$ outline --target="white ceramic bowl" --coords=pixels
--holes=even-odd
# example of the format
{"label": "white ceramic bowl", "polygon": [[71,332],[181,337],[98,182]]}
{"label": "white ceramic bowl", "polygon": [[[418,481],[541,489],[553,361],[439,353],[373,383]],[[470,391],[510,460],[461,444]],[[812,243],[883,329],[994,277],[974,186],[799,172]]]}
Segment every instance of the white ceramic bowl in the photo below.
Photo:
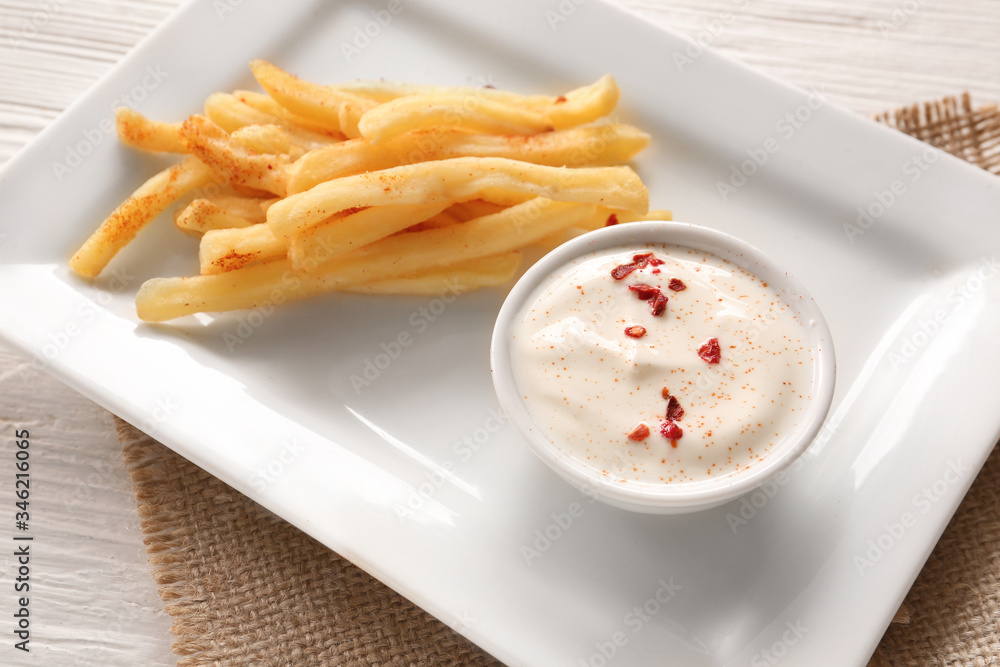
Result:
{"label": "white ceramic bowl", "polygon": [[[613,506],[646,513],[675,513],[690,512],[717,506],[753,490],[787,467],[806,450],[819,431],[831,405],[835,381],[835,357],[829,329],[817,305],[800,282],[754,247],[728,234],[683,222],[648,221],[623,224],[594,231],[567,242],[546,255],[527,271],[511,290],[498,315],[491,344],[491,364],[495,389],[501,405],[511,422],[539,457],[563,478],[584,491]],[[740,471],[711,479],[658,485],[611,479],[559,449],[539,426],[531,418],[516,385],[509,352],[511,330],[539,286],[552,280],[572,260],[591,253],[633,244],[637,247],[648,243],[678,245],[708,252],[734,263],[773,286],[803,324],[804,338],[813,351],[812,394],[805,416],[794,430],[783,434],[766,455]]]}

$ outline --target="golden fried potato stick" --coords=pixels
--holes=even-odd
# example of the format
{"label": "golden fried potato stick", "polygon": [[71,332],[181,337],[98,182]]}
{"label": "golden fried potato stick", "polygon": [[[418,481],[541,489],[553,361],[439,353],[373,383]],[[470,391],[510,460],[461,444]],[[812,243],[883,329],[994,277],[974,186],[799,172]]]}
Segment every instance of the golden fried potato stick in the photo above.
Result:
{"label": "golden fried potato stick", "polygon": [[[199,251],[200,272],[205,275],[228,271],[248,265],[268,262],[286,257],[289,251],[289,239],[276,239],[267,224],[255,224],[248,227],[210,230],[202,236]],[[340,220],[359,212],[349,208],[332,216],[324,224]],[[262,200],[268,203],[279,200]]]}
{"label": "golden fried potato stick", "polygon": [[558,98],[546,95],[525,95],[491,87],[481,86],[452,86],[428,84],[418,84],[381,80],[356,80],[334,84],[331,87],[380,102],[387,102],[407,95],[446,95],[458,97],[476,94],[491,100],[520,105],[532,109],[541,109],[551,105]]}
{"label": "golden fried potato stick", "polygon": [[357,80],[333,84],[331,87],[380,102],[388,102],[400,97],[413,95],[463,97],[474,95],[481,98],[518,106],[536,111],[545,111],[557,104],[563,104],[568,101],[580,102],[584,99],[596,97],[605,100],[595,105],[595,109],[607,108],[605,115],[612,110],[617,103],[618,94],[616,85],[612,77],[606,76],[593,84],[571,91],[564,96],[535,95],[527,95],[485,86],[454,86],[419,84],[382,80]]}
{"label": "golden fried potato stick", "polygon": [[337,212],[348,208],[400,204],[432,203],[480,198],[505,204],[508,194],[542,196],[561,201],[576,201],[641,212],[648,209],[648,192],[639,178],[630,167],[586,167],[574,169],[539,165],[503,158],[473,158],[465,157],[403,166],[324,182],[307,191],[290,196],[272,205],[267,214],[268,223],[277,238],[286,238],[301,233]]}
{"label": "golden fried potato stick", "polygon": [[277,117],[259,110],[246,104],[233,95],[227,93],[217,92],[210,95],[204,103],[204,116],[227,132],[231,133],[239,128],[257,124],[277,124]]}
{"label": "golden fried potato stick", "polygon": [[617,210],[608,210],[603,218],[599,217],[594,219],[590,225],[584,225],[580,227],[585,231],[592,231],[607,226],[647,220],[656,221],[669,221],[673,219],[671,210],[656,209],[643,212]]}
{"label": "golden fried potato stick", "polygon": [[310,263],[319,263],[332,257],[371,243],[429,219],[439,214],[450,206],[450,202],[438,202],[430,204],[410,204],[383,206],[367,208],[340,218],[331,219],[313,227],[303,234],[292,237],[288,242],[288,256],[295,269]]}
{"label": "golden fried potato stick", "polygon": [[534,243],[533,245],[547,252],[572,239],[585,233],[607,226],[643,220],[661,220],[668,221],[673,219],[671,210],[651,210],[644,214],[622,211],[606,211],[596,216],[589,222],[576,227],[569,228],[555,233]]}
{"label": "golden fried potato stick", "polygon": [[263,60],[257,59],[250,62],[250,67],[254,76],[263,89],[279,104],[293,114],[317,123],[330,130],[338,131],[349,138],[359,137],[358,122],[364,113],[379,103],[374,100],[328,86],[317,84],[300,79]]}
{"label": "golden fried potato stick", "polygon": [[407,164],[458,157],[502,157],[551,166],[594,166],[626,162],[649,145],[650,136],[636,128],[624,123],[574,128],[528,136],[476,134],[451,130],[428,130],[403,134],[376,145],[364,139],[355,139],[312,150],[288,167],[288,193],[293,194],[305,191],[322,182],[335,178]]}
{"label": "golden fried potato stick", "polygon": [[279,199],[275,198],[263,198],[221,194],[220,195],[206,196],[204,198],[227,213],[244,219],[253,224],[258,224],[266,221],[266,209]]}
{"label": "golden fried potato stick", "polygon": [[607,115],[616,107],[619,97],[619,91],[613,77],[606,75],[593,84],[575,90],[554,99],[550,103],[537,106],[499,99],[488,89],[476,89],[462,93],[433,93],[402,96],[376,106],[365,112],[357,124],[361,135],[376,144],[404,133],[441,127],[461,131],[525,135],[567,128],[585,124]]}
{"label": "golden fried potato stick", "polygon": [[474,199],[453,204],[447,210],[461,222],[464,222],[476,218],[497,213],[502,210],[505,206],[493,202],[480,199]]}
{"label": "golden fried potato stick", "polygon": [[373,108],[364,114],[357,123],[361,136],[375,144],[388,140],[403,133],[440,127],[466,132],[523,135],[527,135],[550,131],[555,128],[544,114],[518,106],[472,95],[465,98],[448,96],[415,95],[401,97]]}
{"label": "golden fried potato stick", "polygon": [[[289,239],[277,239],[267,225],[255,224],[248,227],[213,230],[206,231],[199,246],[200,272],[205,275],[224,272],[252,264],[258,264],[286,257],[290,251]],[[429,213],[440,212],[443,205],[432,205],[392,206],[357,210],[349,209],[336,214],[317,227],[322,230],[328,225],[344,220],[350,228],[363,227],[370,223],[377,226],[395,223],[410,226],[424,220]],[[304,244],[302,252],[309,252],[309,245],[319,246],[313,253],[327,259],[330,253],[324,249],[325,233],[314,237],[314,242]],[[448,222],[459,223],[459,219],[452,219]]]}
{"label": "golden fried potato stick", "polygon": [[149,322],[161,322],[197,312],[215,312],[275,305],[330,292],[340,292],[362,294],[439,296],[445,294],[460,294],[477,289],[502,285],[512,280],[516,274],[522,259],[522,252],[512,251],[498,255],[457,262],[449,266],[432,268],[411,274],[364,282],[326,282],[309,276],[301,277],[292,272],[285,261],[280,260],[231,272],[190,278],[155,278],[142,285],[136,298],[138,317]]}
{"label": "golden fried potato stick", "polygon": [[250,228],[219,229],[205,234],[199,247],[200,271],[204,275],[233,270],[243,266],[271,261],[288,256],[293,258],[293,266],[309,262],[316,263],[330,259],[334,250],[338,254],[420,223],[439,214],[447,207],[447,203],[426,205],[406,205],[371,208],[337,214],[305,235],[307,239],[294,246],[287,240],[277,239],[266,225],[255,225]]}
{"label": "golden fried potato stick", "polygon": [[460,202],[453,204],[438,214],[403,230],[407,232],[413,232],[444,227],[465,222],[474,218],[494,214],[507,207],[493,202],[477,199],[464,202]]}
{"label": "golden fried potato stick", "polygon": [[85,242],[69,262],[70,267],[81,276],[91,278],[96,277],[113,257],[135,237],[139,230],[187,192],[207,185],[212,182],[213,172],[196,157],[190,156],[179,163],[161,172],[149,179],[111,213]]}
{"label": "golden fried potato stick", "polygon": [[245,266],[267,262],[286,257],[288,250],[288,241],[275,238],[267,225],[260,224],[242,228],[208,230],[202,238],[199,247],[200,272],[205,275],[234,270]]}
{"label": "golden fried potato stick", "polygon": [[[288,114],[281,107],[274,103],[284,115],[271,113],[266,109],[262,109],[250,104],[240,95],[223,93],[214,93],[207,98],[204,106],[205,116],[226,131],[232,133],[242,128],[257,125],[276,125],[286,131],[297,145],[306,150],[316,149],[342,140],[341,136],[332,136],[316,132],[287,118]],[[262,94],[261,97],[274,102]]]}
{"label": "golden fried potato stick", "polygon": [[361,294],[439,296],[443,294],[459,294],[481,288],[498,286],[510,282],[516,274],[522,260],[522,253],[518,251],[512,252],[460,262],[443,268],[436,268],[423,272],[391,279],[375,281],[344,286],[340,291]]}
{"label": "golden fried potato stick", "polygon": [[235,215],[208,199],[204,198],[196,198],[175,214],[175,223],[177,227],[185,231],[200,235],[210,230],[248,227],[254,224],[251,220]]}
{"label": "golden fried potato stick", "polygon": [[669,221],[673,220],[672,210],[666,209],[652,209],[643,214],[639,214],[634,212],[620,211],[616,213],[617,223],[623,223],[652,220],[653,221]]}
{"label": "golden fried potato stick", "polygon": [[290,161],[296,160],[306,152],[298,145],[291,135],[278,125],[252,125],[236,129],[230,136],[234,142],[255,153],[275,155],[287,155]]}
{"label": "golden fried potato stick", "polygon": [[363,283],[389,280],[515,250],[563,229],[587,223],[598,214],[598,206],[538,198],[489,216],[444,228],[394,235],[311,268],[311,273],[295,273],[287,258],[217,274],[178,278],[156,278],[143,283],[136,297],[137,311],[142,320],[160,322],[195,313],[246,309],[300,299],[323,293],[341,290]]}
{"label": "golden fried potato stick", "polygon": [[181,123],[168,123],[150,120],[139,112],[127,107],[121,107],[115,110],[116,129],[119,140],[124,144],[131,147],[147,151],[155,152],[188,153],[189,151],[180,138]]}
{"label": "golden fried potato stick", "polygon": [[546,110],[546,114],[555,129],[563,129],[591,122],[611,113],[617,105],[620,96],[620,92],[612,75],[605,75],[592,84],[578,88],[555,100],[551,106]]}
{"label": "golden fried potato stick", "polygon": [[408,232],[413,232],[441,228],[464,222],[455,215],[450,212],[450,208],[440,213],[416,224],[403,231]]}
{"label": "golden fried potato stick", "polygon": [[453,263],[517,250],[557,231],[576,226],[590,226],[607,218],[608,210],[603,207],[577,202],[563,202],[537,197],[528,201],[479,218],[441,228],[393,235],[343,254],[315,253],[298,266],[290,263],[294,270],[318,275],[335,276],[340,280],[376,280],[423,271],[431,267],[449,266]]}
{"label": "golden fried potato stick", "polygon": [[214,171],[228,180],[231,184],[263,190],[281,196],[285,194],[285,167],[290,161],[287,155],[275,154],[261,154],[242,145],[236,138],[202,115],[192,115],[182,124],[181,137],[192,152]]}
{"label": "golden fried potato stick", "polygon": [[281,121],[280,124],[287,129],[293,127],[300,128],[325,143],[341,141],[346,138],[344,134],[338,130],[331,129],[327,126],[291,112],[266,94],[247,90],[236,90],[233,94],[237,100],[253,108],[273,116]]}

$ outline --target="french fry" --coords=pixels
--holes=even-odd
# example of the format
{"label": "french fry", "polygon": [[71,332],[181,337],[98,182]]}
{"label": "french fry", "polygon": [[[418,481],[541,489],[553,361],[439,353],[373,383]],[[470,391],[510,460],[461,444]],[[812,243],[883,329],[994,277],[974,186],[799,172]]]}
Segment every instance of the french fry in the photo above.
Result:
{"label": "french fry", "polygon": [[317,278],[303,279],[294,273],[286,260],[278,260],[222,273],[189,277],[153,278],[142,284],[136,296],[137,314],[141,320],[149,322],[162,322],[198,312],[212,312],[254,308],[258,306],[278,304],[322,293],[324,282]]}
{"label": "french fry", "polygon": [[668,210],[651,210],[644,212],[617,210],[612,210],[608,209],[603,217],[598,217],[593,220],[590,225],[582,226],[583,231],[591,231],[603,227],[632,222],[650,220],[663,220],[667,221],[672,220],[672,212]]}
{"label": "french fry", "polygon": [[490,215],[442,228],[391,236],[340,255],[324,254],[322,249],[310,255],[299,265],[289,262],[295,271],[335,277],[342,280],[375,280],[414,273],[428,268],[447,266],[456,262],[509,252],[530,244],[557,231],[571,227],[589,225],[596,219],[606,218],[606,209],[590,204],[563,202],[538,197]]}
{"label": "french fry", "polygon": [[357,124],[361,135],[376,144],[404,133],[441,127],[470,132],[527,135],[567,128],[588,123],[610,113],[616,105],[619,98],[619,91],[613,77],[606,75],[591,85],[579,88],[538,107],[497,99],[480,89],[460,94],[449,93],[406,95],[378,105],[365,112]]}
{"label": "french fry", "polygon": [[477,199],[453,204],[442,212],[404,230],[406,232],[413,232],[439,228],[462,223],[477,217],[494,214],[507,207],[495,203]]}
{"label": "french fry", "polygon": [[186,206],[178,211],[175,217],[175,224],[180,229],[200,235],[210,230],[247,227],[255,223],[247,219],[231,213],[208,199],[199,198],[193,200]]}
{"label": "french fry", "polygon": [[[287,257],[289,250],[289,241],[285,239],[277,239],[266,224],[255,224],[248,227],[213,230],[207,231],[202,237],[199,249],[200,272],[204,275],[220,273],[252,264],[259,264]],[[338,212],[323,224],[334,223],[359,213],[353,210]],[[330,255],[324,250],[316,250],[316,254],[324,258]],[[275,200],[263,200],[262,208],[268,203]],[[431,206],[429,210],[439,210],[438,206]],[[318,239],[322,242],[323,237],[319,235]],[[373,209],[380,212],[386,209]],[[396,207],[403,210],[408,207]],[[371,220],[369,216],[363,220]]]}
{"label": "french fry", "polygon": [[[480,192],[479,198],[502,207],[508,207],[523,203],[532,199],[538,196],[529,190],[515,190],[496,187],[496,188],[487,187]],[[574,197],[568,196],[566,199],[572,201]]]}
{"label": "french fry", "polygon": [[116,129],[119,140],[125,145],[147,151],[156,152],[185,153],[190,152],[180,139],[180,123],[168,123],[150,120],[137,111],[127,107],[121,107],[115,110]]}
{"label": "french fry", "polygon": [[295,141],[291,135],[278,125],[267,124],[242,127],[231,133],[232,140],[248,150],[257,153],[276,155],[287,155],[291,162],[302,156],[306,152]]}
{"label": "french fry", "polygon": [[450,226],[455,224],[459,224],[463,221],[458,218],[454,214],[450,213],[450,208],[440,213],[405,229],[404,232],[414,232],[440,228]]}
{"label": "french fry", "polygon": [[79,275],[90,278],[96,277],[113,257],[135,237],[139,230],[189,191],[208,185],[212,180],[213,172],[197,158],[192,156],[154,176],[137,189],[134,193],[114,210],[111,214],[87,240],[71,259],[69,265]]}
{"label": "french fry", "polygon": [[248,103],[242,94],[214,93],[207,98],[204,106],[205,116],[227,132],[232,133],[242,128],[258,125],[277,125],[288,133],[294,142],[304,150],[311,150],[340,141],[342,137],[337,133],[333,136],[316,132],[300,123],[290,119],[284,109],[265,96],[260,96],[272,102],[278,113],[272,113],[268,110]]}
{"label": "french fry", "polygon": [[496,203],[480,199],[475,199],[456,203],[447,209],[450,212],[461,222],[467,221],[476,218],[497,213],[502,210],[504,206]]}
{"label": "french fry", "polygon": [[246,104],[229,93],[216,92],[210,95],[204,103],[204,116],[227,132],[230,133],[240,128],[256,124],[275,124],[279,119],[275,116],[261,111]]}
{"label": "french fry", "polygon": [[253,264],[258,264],[284,258],[288,251],[288,243],[284,240],[276,239],[267,225],[260,224],[242,228],[209,230],[205,233],[199,246],[199,256],[200,270],[203,275],[222,273]]}
{"label": "french fry", "polygon": [[403,134],[376,145],[364,139],[356,139],[319,148],[307,153],[288,168],[288,193],[293,194],[307,190],[322,182],[335,178],[407,164],[459,157],[502,157],[551,166],[589,166],[614,164],[629,161],[649,144],[649,136],[636,128],[622,123],[575,128],[526,136],[475,134],[453,130],[430,130]]}
{"label": "french fry", "polygon": [[318,263],[391,235],[439,214],[449,206],[449,201],[430,204],[413,204],[367,208],[338,219],[331,219],[313,227],[303,234],[292,237],[287,244],[288,256],[294,268],[310,263]]}
{"label": "french fry", "polygon": [[620,92],[614,79],[611,75],[605,75],[593,84],[576,89],[557,99],[547,110],[546,114],[555,129],[563,129],[591,122],[611,113],[617,105],[620,96]]}
{"label": "french fry", "polygon": [[331,129],[327,126],[291,112],[266,94],[244,90],[236,90],[233,94],[239,101],[251,107],[275,117],[284,128],[300,128],[318,141],[324,143],[338,142],[345,139],[345,135],[341,131]]}
{"label": "french fry", "polygon": [[463,99],[450,96],[413,95],[401,97],[374,107],[363,115],[358,122],[358,129],[362,137],[374,143],[382,142],[404,133],[441,127],[467,132],[527,135],[550,131],[555,128],[544,114],[510,104],[474,96]]}
{"label": "french fry", "polygon": [[485,287],[494,287],[508,283],[514,278],[522,260],[522,252],[516,251],[462,262],[442,268],[437,268],[416,274],[396,278],[349,285],[344,286],[340,291],[359,294],[404,295],[439,296],[443,294],[459,294]]}
{"label": "french fry", "polygon": [[352,285],[389,280],[515,250],[562,229],[580,225],[597,215],[597,206],[540,199],[531,201],[493,215],[449,227],[393,236],[363,247],[312,268],[311,273],[297,273],[286,258],[217,274],[178,278],[156,278],[143,283],[136,297],[137,311],[142,320],[154,322],[164,321],[199,312],[215,312],[251,308],[296,300],[324,293],[343,290]]}
{"label": "french fry", "polygon": [[619,92],[612,76],[605,76],[594,83],[574,90],[557,97],[546,95],[525,95],[491,87],[453,86],[418,84],[380,80],[359,80],[340,83],[331,86],[345,92],[369,98],[378,102],[388,102],[404,96],[428,96],[460,98],[475,97],[517,106],[535,111],[550,112],[554,106],[572,102],[571,106],[560,109],[556,116],[560,116],[561,127],[565,127],[568,115],[579,112],[580,103],[590,110],[585,117],[578,115],[572,124],[583,124],[607,114],[616,106]]}
{"label": "french fry", "polygon": [[193,115],[184,122],[181,129],[181,137],[193,154],[197,156],[214,171],[228,180],[231,184],[254,188],[284,196],[286,187],[284,167],[289,163],[288,155],[260,154],[242,145],[215,123],[200,115]]}
{"label": "french fry", "polygon": [[577,201],[642,212],[648,208],[648,192],[636,174],[628,167],[587,167],[576,169],[543,166],[502,158],[454,158],[446,160],[409,165],[323,182],[307,191],[290,196],[274,204],[268,211],[268,223],[277,238],[287,238],[305,231],[336,212],[353,207],[365,207],[392,204],[412,204],[480,198],[505,204],[504,193],[547,197],[561,201]]}
{"label": "french fry", "polygon": [[374,100],[330,87],[302,80],[265,61],[259,59],[251,61],[250,66],[254,76],[263,89],[279,104],[290,112],[316,123],[330,130],[338,131],[349,138],[359,137],[358,122],[364,113],[378,104]]}
{"label": "french fry", "polygon": [[244,219],[253,224],[258,224],[266,221],[266,209],[278,199],[274,198],[261,198],[221,194],[203,197],[208,201],[230,214]]}
{"label": "french fry", "polygon": [[672,212],[668,210],[651,210],[644,214],[621,211],[606,211],[593,218],[589,223],[559,231],[534,243],[533,245],[547,252],[576,237],[602,227],[642,220],[673,220]]}
{"label": "french fry", "polygon": [[617,219],[617,223],[625,223],[650,220],[653,221],[669,221],[673,220],[672,210],[663,209],[654,209],[642,214],[630,211],[617,211],[615,215]]}
{"label": "french fry", "polygon": [[387,102],[403,96],[412,95],[430,95],[460,97],[475,94],[491,100],[524,106],[533,109],[542,109],[554,103],[557,98],[546,95],[525,95],[486,86],[451,86],[427,84],[417,84],[384,80],[357,80],[333,84],[331,87],[380,102]]}
{"label": "french fry", "polygon": [[[289,241],[285,239],[277,239],[266,224],[254,224],[248,227],[213,230],[208,231],[202,236],[199,248],[200,272],[204,275],[220,273],[253,264],[258,264],[285,258],[289,251]],[[332,223],[353,215],[356,211],[348,210],[337,213],[325,222]],[[275,200],[260,200],[262,210]]]}

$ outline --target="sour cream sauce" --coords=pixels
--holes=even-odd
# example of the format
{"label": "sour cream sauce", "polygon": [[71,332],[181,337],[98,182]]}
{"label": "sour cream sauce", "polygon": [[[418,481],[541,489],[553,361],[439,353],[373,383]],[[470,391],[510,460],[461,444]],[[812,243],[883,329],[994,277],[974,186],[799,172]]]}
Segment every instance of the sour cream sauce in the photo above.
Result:
{"label": "sour cream sauce", "polygon": [[[751,273],[713,254],[681,246],[656,245],[610,249],[579,258],[566,265],[533,293],[513,326],[509,353],[516,385],[533,420],[559,450],[614,479],[655,484],[693,482],[735,473],[767,455],[772,445],[804,418],[812,391],[813,354],[795,311],[782,301],[776,290]],[[673,441],[660,433],[666,419],[667,393],[676,398],[684,414],[674,422],[684,433]],[[654,317],[650,303],[628,287],[638,283],[656,287],[669,299],[664,313]],[[620,280],[611,277],[614,268],[632,262],[635,255],[650,252],[664,264],[636,269]],[[699,348],[712,337],[719,341],[720,362],[711,364],[699,355]],[[640,425],[648,427],[649,435],[639,440],[629,437]],[[624,330],[639,325],[647,331],[637,339]],[[684,283],[681,292],[669,288],[672,277]]]}

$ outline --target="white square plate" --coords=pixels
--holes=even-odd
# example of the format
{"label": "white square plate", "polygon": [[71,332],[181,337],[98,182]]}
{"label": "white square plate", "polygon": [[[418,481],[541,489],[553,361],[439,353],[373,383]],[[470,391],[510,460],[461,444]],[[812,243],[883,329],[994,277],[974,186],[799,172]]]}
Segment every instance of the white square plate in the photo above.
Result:
{"label": "white square plate", "polygon": [[[6,340],[59,377],[352,560],[511,665],[618,665],[863,664],[998,436],[996,377],[1000,374],[1000,289],[994,255],[1000,246],[1000,180],[918,142],[823,103],[821,96],[784,86],[601,3],[467,2],[202,2],[188,3],[25,150],[0,174],[0,329]],[[454,84],[489,84],[527,92],[562,91],[612,72],[622,88],[621,116],[653,134],[653,147],[636,163],[657,207],[672,208],[677,219],[711,226],[742,237],[793,270],[815,296],[831,325],[839,361],[837,397],[828,428],[787,480],[725,507],[687,516],[639,516],[594,503],[555,478],[497,415],[488,364],[488,336],[504,293],[496,289],[452,300],[330,296],[268,312],[195,317],[166,327],[140,324],[134,315],[133,293],[148,276],[196,273],[194,245],[164,220],[141,236],[93,286],[70,276],[65,261],[101,218],[164,162],[120,147],[108,129],[114,104],[127,100],[155,119],[182,119],[214,91],[252,86],[246,62],[260,56],[311,79],[330,82],[365,77]]]}

